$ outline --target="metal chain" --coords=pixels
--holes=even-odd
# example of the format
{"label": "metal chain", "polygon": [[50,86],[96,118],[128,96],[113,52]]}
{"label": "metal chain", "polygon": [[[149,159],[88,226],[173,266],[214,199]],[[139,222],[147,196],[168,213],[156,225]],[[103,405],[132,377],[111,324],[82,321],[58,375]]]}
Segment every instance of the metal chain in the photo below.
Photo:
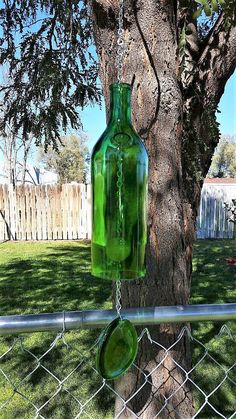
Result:
{"label": "metal chain", "polygon": [[124,0],[120,0],[119,3],[119,9],[118,26],[118,30],[117,49],[117,58],[116,62],[117,68],[117,75],[118,81],[120,84],[122,77],[123,64],[124,50],[124,29],[123,25],[124,5]]}
{"label": "metal chain", "polygon": [[117,314],[121,319],[121,315],[120,312],[122,307],[121,302],[121,282],[122,281],[118,280],[116,282],[116,308]]}

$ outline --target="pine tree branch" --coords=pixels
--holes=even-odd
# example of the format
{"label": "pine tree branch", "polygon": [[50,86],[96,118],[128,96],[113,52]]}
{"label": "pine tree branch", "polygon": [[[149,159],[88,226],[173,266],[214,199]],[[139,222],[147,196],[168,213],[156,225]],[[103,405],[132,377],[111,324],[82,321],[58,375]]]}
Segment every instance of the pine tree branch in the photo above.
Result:
{"label": "pine tree branch", "polygon": [[[23,1],[5,2],[0,9],[0,22],[2,26],[0,60],[1,64],[7,64],[11,81],[0,86],[0,92],[2,92],[0,129],[5,130],[7,125],[11,125],[11,131],[27,139],[30,134],[34,136],[36,145],[44,142],[45,150],[50,144],[57,148],[60,141],[60,134],[69,128],[78,129],[81,125],[79,114],[79,107],[83,107],[90,102],[100,102],[101,93],[97,83],[98,69],[96,59],[90,50],[93,40],[87,0],[81,2],[80,0],[59,2],[55,0],[46,3],[41,0],[29,4]],[[17,37],[13,34],[17,33]]]}

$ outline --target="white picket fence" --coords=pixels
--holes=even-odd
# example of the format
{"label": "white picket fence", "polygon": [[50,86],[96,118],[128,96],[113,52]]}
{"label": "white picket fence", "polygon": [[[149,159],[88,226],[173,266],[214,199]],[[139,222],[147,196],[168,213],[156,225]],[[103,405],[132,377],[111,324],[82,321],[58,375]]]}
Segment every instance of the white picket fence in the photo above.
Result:
{"label": "white picket fence", "polygon": [[[65,240],[91,238],[91,186],[82,184],[68,184],[64,185],[51,185],[31,186],[33,185],[19,186],[13,191],[12,185],[0,185],[0,241],[5,240]],[[236,196],[236,179],[219,179],[217,182],[216,179],[209,179],[205,181],[202,191],[201,201],[197,223],[197,238],[233,238],[233,223],[228,222],[224,206],[224,202],[230,203]]]}
{"label": "white picket fence", "polygon": [[207,179],[204,183],[201,195],[201,201],[197,221],[197,238],[227,238],[225,239],[233,238],[233,231],[234,227],[233,223],[227,220],[227,214],[224,208],[224,202],[232,203],[232,199],[236,199],[236,179]]}

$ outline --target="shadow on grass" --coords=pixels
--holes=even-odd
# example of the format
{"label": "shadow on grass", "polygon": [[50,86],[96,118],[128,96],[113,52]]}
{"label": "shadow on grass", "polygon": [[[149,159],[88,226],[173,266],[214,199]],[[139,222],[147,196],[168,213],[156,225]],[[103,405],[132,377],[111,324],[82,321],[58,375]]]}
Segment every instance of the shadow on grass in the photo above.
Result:
{"label": "shadow on grass", "polygon": [[0,277],[1,315],[5,315],[21,313],[33,313],[55,311],[89,309],[95,309],[103,307],[106,302],[110,300],[111,292],[111,283],[105,280],[93,278],[89,273],[90,267],[90,251],[89,247],[83,247],[65,246],[61,248],[58,245],[54,250],[53,246],[49,252],[45,255],[36,254],[34,258],[26,258],[22,260],[16,259],[5,265],[0,265]]}
{"label": "shadow on grass", "polygon": [[[5,264],[0,265],[0,297],[1,315],[51,312],[67,310],[78,310],[107,308],[111,307],[111,282],[94,278],[90,274],[90,246],[64,246],[53,245],[47,248],[47,253],[36,252],[21,260],[14,258]],[[92,331],[76,331],[66,334],[71,349],[67,349],[63,344],[58,343],[41,362],[61,380],[76,367],[88,348],[94,345],[100,331],[94,330]],[[101,378],[92,371],[95,364],[95,355],[94,351],[86,354],[86,363],[65,382],[68,390],[83,403],[101,386]],[[56,390],[58,383],[50,377],[46,371],[40,366],[21,388],[31,398],[37,401],[36,405],[42,405]],[[19,347],[1,360],[1,366],[12,382],[16,384],[34,369],[38,363],[27,353],[22,351]],[[69,418],[77,415],[79,406],[67,392],[64,392],[42,410],[46,417],[65,417],[66,411]],[[47,350],[55,337],[55,333],[45,333],[25,335],[25,345],[34,354],[39,356]],[[108,393],[102,402],[100,395],[86,408],[93,418],[106,417],[114,404],[114,398]],[[18,404],[6,411],[6,417],[27,417],[27,406]],[[4,343],[0,342],[0,355],[4,344],[10,344],[12,338],[6,337]],[[0,386],[6,393],[6,382],[1,375],[0,380]],[[9,388],[9,397],[11,392]]]}
{"label": "shadow on grass", "polygon": [[[232,240],[199,240],[194,247],[192,287],[191,292],[191,304],[213,304],[232,303],[236,302],[236,267],[232,266],[226,265],[225,258],[236,254],[236,242]],[[212,327],[207,334],[205,329],[204,331],[204,335],[201,336],[203,343],[209,341],[219,330],[223,322],[211,322]],[[201,324],[203,323],[194,323],[193,325],[194,331],[198,331],[198,335],[200,334]]]}
{"label": "shadow on grass", "polygon": [[235,266],[231,266],[226,264],[225,260],[227,256],[234,256],[236,253],[236,242],[232,240],[216,240],[218,241],[210,240],[205,241],[201,240],[196,243],[194,247],[194,268],[192,284],[192,302],[197,303],[212,303],[233,302],[236,296],[235,284],[236,278],[236,270]]}
{"label": "shadow on grass", "polygon": [[[17,314],[86,309],[109,308],[111,300],[111,283],[94,278],[89,274],[90,266],[90,246],[58,245],[48,247],[47,253],[36,253],[21,260],[14,258],[9,262],[0,266],[0,298],[1,314]],[[191,304],[210,304],[236,301],[235,268],[225,265],[225,258],[236,254],[235,243],[231,241],[218,240],[216,241],[199,241],[195,244],[192,295]],[[42,362],[61,380],[78,365],[80,358],[79,352],[86,353],[86,361],[71,377],[65,384],[75,397],[83,403],[98,390],[102,383],[101,378],[94,373],[94,352],[87,352],[88,348],[93,345],[99,333],[98,331],[82,331],[65,334],[72,349],[62,348],[60,341]],[[230,339],[222,339],[215,341],[214,337],[219,331],[222,323],[192,323],[193,335],[205,345],[210,345],[211,355],[227,370],[235,361],[235,346]],[[56,390],[57,382],[40,367],[25,384],[27,395],[39,405],[45,402]],[[2,360],[2,367],[5,373],[11,377],[13,384],[24,377],[35,367],[35,363],[29,355],[19,349]],[[224,370],[210,359],[194,371],[194,380],[208,395],[224,377]],[[222,414],[228,417],[235,411],[235,386],[228,380],[211,396],[210,401]],[[66,394],[52,400],[42,413],[45,417],[68,418],[78,415],[78,405]],[[88,414],[94,418],[110,418],[114,400],[110,393],[104,388],[92,402],[88,404]],[[26,339],[26,347],[39,356],[50,347],[55,335],[46,333],[33,335]],[[19,403],[6,413],[5,417],[27,418],[28,410]],[[216,414],[207,405],[198,416],[205,419],[215,418]],[[198,360],[204,353],[196,344],[193,349],[193,366]],[[203,404],[205,399],[198,390],[196,396],[199,406]],[[6,383],[0,375],[0,385],[6,393]],[[234,368],[230,373],[230,378],[236,383]],[[236,337],[236,326],[232,321],[232,331]]]}
{"label": "shadow on grass", "polygon": [[[191,304],[207,304],[236,303],[236,267],[227,265],[225,259],[230,256],[235,256],[236,252],[236,243],[232,240],[199,240],[194,247],[192,290]],[[221,327],[226,322],[192,322],[192,334],[203,344],[209,348],[209,352],[220,366],[211,359],[207,357],[205,362],[200,363],[194,372],[194,378],[198,385],[208,396],[225,377],[225,370],[229,369],[235,362],[236,344],[229,336],[217,337]],[[235,387],[230,379],[226,379],[224,383],[212,395],[209,400],[216,409],[224,415],[228,417],[234,413],[236,409],[235,394]],[[219,417],[207,404],[198,417],[207,419]],[[197,365],[197,362],[204,353],[204,347],[199,351],[199,346],[194,343],[193,354],[193,365]],[[202,405],[206,399],[195,389],[195,396],[198,406]],[[236,336],[236,325],[233,321],[227,323],[235,338]],[[232,380],[236,379],[234,368],[232,371]]]}

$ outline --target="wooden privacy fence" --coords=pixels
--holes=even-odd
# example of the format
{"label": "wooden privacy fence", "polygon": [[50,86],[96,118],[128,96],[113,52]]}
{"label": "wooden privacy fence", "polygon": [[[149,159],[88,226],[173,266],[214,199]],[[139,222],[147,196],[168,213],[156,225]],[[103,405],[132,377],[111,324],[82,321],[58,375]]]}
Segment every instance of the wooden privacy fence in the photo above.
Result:
{"label": "wooden privacy fence", "polygon": [[224,202],[232,203],[232,199],[236,199],[236,179],[207,179],[205,180],[201,194],[201,201],[197,221],[197,238],[233,238],[233,233],[234,227],[233,223],[227,220],[227,214],[224,208]]}
{"label": "wooden privacy fence", "polygon": [[12,185],[0,185],[0,240],[30,240],[73,239],[90,238],[90,227],[91,223],[90,218],[90,185],[78,184],[67,184],[63,185],[47,185],[33,186],[29,185],[21,186],[17,186],[14,191]]}
{"label": "wooden privacy fence", "polygon": [[[90,185],[76,184],[54,185],[49,185],[33,186],[29,185],[23,186],[17,186],[15,191],[12,186],[0,185],[0,240],[44,240],[55,239],[76,239],[91,238],[91,200],[90,202],[91,189]],[[233,238],[233,223],[228,222],[224,208],[224,201],[229,202],[236,197],[236,179],[207,179],[204,183],[197,222],[197,238]]]}

